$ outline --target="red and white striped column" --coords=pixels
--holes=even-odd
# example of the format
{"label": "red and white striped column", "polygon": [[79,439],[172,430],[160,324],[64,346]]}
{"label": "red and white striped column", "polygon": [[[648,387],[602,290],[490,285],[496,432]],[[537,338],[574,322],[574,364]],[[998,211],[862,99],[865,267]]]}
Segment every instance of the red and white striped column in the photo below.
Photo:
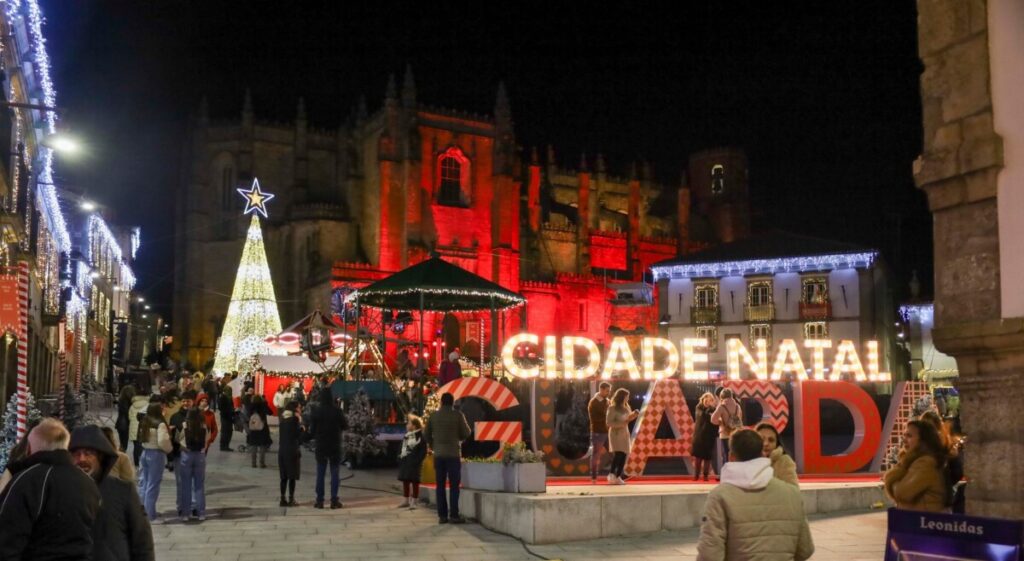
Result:
{"label": "red and white striped column", "polygon": [[27,432],[28,418],[28,395],[29,391],[28,378],[28,322],[29,300],[29,265],[27,261],[18,261],[18,306],[19,322],[17,338],[17,417],[16,432],[19,442]]}

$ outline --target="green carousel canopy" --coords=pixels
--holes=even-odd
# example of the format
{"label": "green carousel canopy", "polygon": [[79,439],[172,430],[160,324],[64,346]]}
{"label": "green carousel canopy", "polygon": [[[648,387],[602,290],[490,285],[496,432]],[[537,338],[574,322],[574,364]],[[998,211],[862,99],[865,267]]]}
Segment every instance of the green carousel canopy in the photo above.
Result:
{"label": "green carousel canopy", "polygon": [[433,257],[367,286],[348,295],[347,300],[371,307],[397,310],[468,311],[505,310],[525,304],[526,299],[520,295],[437,257]]}

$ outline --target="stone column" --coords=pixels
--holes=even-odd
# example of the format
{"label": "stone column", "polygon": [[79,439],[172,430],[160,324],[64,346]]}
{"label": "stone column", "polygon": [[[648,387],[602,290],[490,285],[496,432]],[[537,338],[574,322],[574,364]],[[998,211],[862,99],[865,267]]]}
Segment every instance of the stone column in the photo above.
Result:
{"label": "stone column", "polygon": [[921,80],[925,150],[915,164],[915,181],[927,194],[934,221],[935,265],[935,329],[933,333],[936,348],[957,358],[960,377],[962,422],[969,437],[966,454],[967,508],[971,515],[1024,518],[1024,424],[1018,419],[1024,387],[1024,319],[1002,317],[998,177],[1004,166],[1003,141],[994,129],[988,9],[995,0],[919,0],[919,52],[925,68]]}

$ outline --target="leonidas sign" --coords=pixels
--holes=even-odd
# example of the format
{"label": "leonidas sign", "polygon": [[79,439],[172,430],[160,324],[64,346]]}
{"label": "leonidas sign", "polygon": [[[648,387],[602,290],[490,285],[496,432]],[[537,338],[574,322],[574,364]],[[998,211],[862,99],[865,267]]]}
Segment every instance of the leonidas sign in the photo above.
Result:
{"label": "leonidas sign", "polygon": [[[600,348],[589,338],[570,336],[564,337],[544,336],[542,351],[544,366],[522,367],[515,360],[516,349],[523,345],[541,347],[541,338],[536,334],[520,333],[507,340],[502,351],[503,365],[510,374],[524,378],[543,378],[586,379],[599,374],[602,379],[620,378],[658,380],[674,376],[681,368],[684,380],[709,380],[708,362],[707,341],[701,338],[684,338],[678,346],[668,339],[651,337],[644,338],[641,344],[639,365],[625,337],[613,337],[602,366]],[[791,339],[783,339],[769,368],[767,341],[761,339],[755,340],[753,352],[738,339],[729,339],[727,353],[727,378],[731,380],[751,379],[760,380],[780,380],[791,378],[796,380],[835,381],[846,379],[858,382],[888,382],[891,378],[889,373],[879,371],[878,341],[866,341],[864,350],[866,361],[862,361],[853,340],[841,340],[835,345],[828,339],[807,339],[802,343],[808,360],[804,361],[797,343]],[[579,350],[589,357],[577,364]],[[829,359],[826,363],[826,351],[831,351]],[[744,368],[750,373],[747,377],[743,375]]]}

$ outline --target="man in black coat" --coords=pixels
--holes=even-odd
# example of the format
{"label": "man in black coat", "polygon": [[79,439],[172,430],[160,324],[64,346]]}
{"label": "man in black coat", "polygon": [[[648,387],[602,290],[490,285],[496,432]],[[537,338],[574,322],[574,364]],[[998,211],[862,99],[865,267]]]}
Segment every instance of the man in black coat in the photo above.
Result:
{"label": "man in black coat", "polygon": [[67,451],[69,435],[63,423],[48,417],[32,430],[28,437],[29,456],[8,466],[14,477],[0,496],[0,559],[5,561],[52,560],[90,560],[93,555],[92,528],[100,507],[100,493],[93,481],[74,465],[71,454]]}
{"label": "man in black coat", "polygon": [[137,492],[133,484],[108,475],[117,460],[117,454],[98,426],[85,426],[75,429],[72,434],[69,448],[77,466],[96,482],[103,500],[92,529],[93,541],[93,561],[153,561],[155,558],[151,528]]}
{"label": "man in black coat", "polygon": [[221,424],[220,429],[220,451],[232,451],[230,444],[234,427],[234,415],[235,413],[233,401],[232,389],[229,385],[231,378],[226,374],[221,381],[221,386],[219,389],[218,406]]}
{"label": "man in black coat", "polygon": [[315,508],[324,508],[324,482],[328,465],[331,472],[331,498],[330,509],[337,509],[342,508],[342,504],[338,496],[339,480],[339,468],[341,460],[341,440],[342,432],[348,428],[347,421],[344,414],[335,404],[330,387],[325,387],[319,394],[319,403],[311,418],[311,426],[310,431],[316,442],[315,456],[317,464],[316,491],[316,497]]}

